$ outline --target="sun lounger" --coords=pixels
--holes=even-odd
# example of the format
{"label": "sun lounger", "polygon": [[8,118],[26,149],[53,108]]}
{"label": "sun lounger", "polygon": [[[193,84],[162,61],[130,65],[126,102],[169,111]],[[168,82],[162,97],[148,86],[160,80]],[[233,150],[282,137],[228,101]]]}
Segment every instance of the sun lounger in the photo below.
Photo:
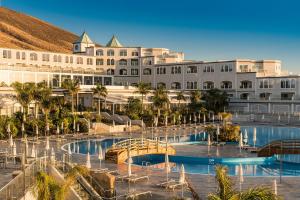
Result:
{"label": "sun lounger", "polygon": [[156,185],[162,187],[166,187],[166,185],[173,183],[175,183],[175,180],[172,179],[166,182],[163,182]]}
{"label": "sun lounger", "polygon": [[175,183],[167,185],[166,188],[168,189],[172,189],[173,191],[178,187],[182,187],[187,185],[187,183],[183,183],[175,182]]}
{"label": "sun lounger", "polygon": [[146,180],[149,181],[149,176],[145,175],[146,176],[142,176],[130,177],[124,179],[128,181],[128,182],[132,182],[135,183],[137,181],[148,179]]}
{"label": "sun lounger", "polygon": [[126,195],[126,199],[135,199],[137,197],[144,195],[150,195],[152,198],[152,192],[150,191],[147,191],[143,192],[136,192],[130,193]]}

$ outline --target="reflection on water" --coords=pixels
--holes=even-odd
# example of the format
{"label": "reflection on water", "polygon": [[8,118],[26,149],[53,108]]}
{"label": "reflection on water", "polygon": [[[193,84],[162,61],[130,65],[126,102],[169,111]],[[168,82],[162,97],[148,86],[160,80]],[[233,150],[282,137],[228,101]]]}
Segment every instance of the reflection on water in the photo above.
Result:
{"label": "reflection on water", "polygon": [[[300,139],[300,128],[290,127],[282,127],[264,126],[256,126],[256,136],[257,138],[256,142],[256,146],[263,146],[275,140],[295,139]],[[246,130],[247,130],[248,136],[248,143],[253,146],[253,131],[255,126],[243,126],[245,127],[241,127],[241,131],[242,131],[244,135],[245,131]]]}

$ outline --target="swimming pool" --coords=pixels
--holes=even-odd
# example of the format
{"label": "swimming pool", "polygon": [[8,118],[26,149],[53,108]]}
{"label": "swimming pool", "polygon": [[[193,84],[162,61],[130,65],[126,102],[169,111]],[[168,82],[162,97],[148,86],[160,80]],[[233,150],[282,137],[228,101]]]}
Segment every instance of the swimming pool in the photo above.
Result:
{"label": "swimming pool", "polygon": [[[216,170],[214,170],[216,165],[224,165],[228,167],[228,174],[234,176],[238,175],[240,165],[243,167],[243,176],[280,176],[280,174],[283,176],[300,176],[300,164],[286,163],[277,161],[276,157],[264,157],[242,158],[207,158],[169,155],[169,160],[172,164],[172,172],[179,172],[181,164],[183,164],[187,173],[193,174],[197,174],[214,175]],[[137,165],[146,165],[154,167],[156,166],[156,164],[164,163],[165,155],[160,154],[156,155],[146,155],[133,157],[133,163]]]}
{"label": "swimming pool", "polygon": [[[228,167],[230,175],[237,175],[239,166],[241,164],[244,170],[244,176],[279,176],[280,174],[283,176],[300,176],[300,155],[284,155],[282,165],[275,157],[267,158],[206,158],[183,156],[170,155],[170,162],[174,163],[173,171],[178,171],[181,164],[184,164],[187,173],[208,174],[214,174],[214,169],[217,164],[225,165]],[[274,140],[287,139],[300,139],[300,128],[288,127],[257,126],[256,126],[256,146],[262,146]],[[116,142],[126,139],[127,138],[108,138],[110,139],[91,140],[79,141],[64,145],[63,149],[67,150],[69,145],[72,153],[87,154],[88,151],[92,155],[96,155],[100,144],[104,152]],[[183,144],[196,143],[207,139],[207,134],[203,133],[197,133],[179,136],[169,133],[168,141],[174,145]],[[142,165],[146,163],[153,165],[164,162],[164,155],[145,155],[141,156],[133,157],[134,164],[138,165]],[[243,126],[241,129],[243,133],[247,130],[248,136],[248,144],[253,145],[253,126]],[[159,140],[165,140],[165,137],[160,137]]]}
{"label": "swimming pool", "polygon": [[300,128],[292,127],[285,127],[267,126],[242,126],[241,129],[242,132],[245,133],[245,130],[247,130],[248,138],[248,144],[252,146],[254,145],[253,140],[253,133],[254,127],[256,127],[256,135],[257,139],[255,145],[259,147],[263,146],[275,140],[295,139],[300,139]]}

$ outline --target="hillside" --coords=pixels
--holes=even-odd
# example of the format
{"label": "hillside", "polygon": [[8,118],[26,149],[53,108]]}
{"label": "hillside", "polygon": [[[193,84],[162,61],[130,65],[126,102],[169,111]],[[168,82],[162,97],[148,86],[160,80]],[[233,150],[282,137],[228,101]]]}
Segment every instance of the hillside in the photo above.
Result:
{"label": "hillside", "polygon": [[72,43],[79,38],[74,34],[54,26],[48,23],[33,17],[2,7],[0,7],[0,48],[9,48],[24,49],[46,51],[58,52],[65,53],[70,53],[72,49]]}

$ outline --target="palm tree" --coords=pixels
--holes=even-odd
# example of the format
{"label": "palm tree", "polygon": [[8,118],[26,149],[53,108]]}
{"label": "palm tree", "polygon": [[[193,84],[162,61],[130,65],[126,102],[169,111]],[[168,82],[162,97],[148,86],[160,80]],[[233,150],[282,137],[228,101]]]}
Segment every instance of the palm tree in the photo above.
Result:
{"label": "palm tree", "polygon": [[33,99],[33,95],[32,95],[34,87],[34,83],[25,83],[23,84],[18,82],[14,82],[11,86],[13,87],[16,93],[16,99],[21,105],[22,106],[23,120],[26,121],[26,117],[28,113],[28,108]]}
{"label": "palm tree", "polygon": [[261,186],[248,189],[249,190],[239,192],[234,189],[234,184],[231,178],[230,179],[227,173],[228,170],[227,167],[223,166],[216,166],[216,180],[218,184],[218,189],[216,193],[212,195],[212,193],[208,195],[208,200],[249,200],[253,199],[258,200],[277,200],[281,198],[279,197],[272,192],[269,188]]}
{"label": "palm tree", "polygon": [[100,97],[102,97],[106,98],[108,94],[107,89],[106,87],[99,84],[97,84],[95,88],[92,88],[93,94],[98,96],[98,113],[101,121],[101,104],[100,100],[101,101]]}
{"label": "palm tree", "polygon": [[177,93],[176,98],[179,104],[180,107],[180,102],[183,101],[187,100],[186,99],[184,95],[183,91],[181,91]]}
{"label": "palm tree", "polygon": [[136,92],[142,95],[141,104],[142,102],[142,111],[141,111],[143,115],[144,105],[144,96],[145,96],[150,93],[150,85],[148,83],[140,82],[139,82],[136,87],[137,87],[137,91]]}
{"label": "palm tree", "polygon": [[[72,110],[72,114],[74,114],[74,96],[77,95],[80,89],[79,82],[76,80],[67,79],[63,82],[62,87],[68,91],[71,96],[72,100],[71,101],[72,107],[71,112]],[[78,108],[78,101],[76,104]]]}
{"label": "palm tree", "polygon": [[156,108],[158,112],[158,118],[160,115],[160,110],[164,108],[168,109],[166,108],[168,108],[169,101],[170,103],[168,96],[168,91],[163,87],[159,87],[153,91],[153,104]]}
{"label": "palm tree", "polygon": [[218,89],[214,88],[216,89],[213,89],[206,91],[203,97],[203,98],[205,101],[206,108],[209,110],[214,111],[214,113],[218,113],[221,111],[223,111],[226,106],[228,106],[229,99],[227,93]]}

